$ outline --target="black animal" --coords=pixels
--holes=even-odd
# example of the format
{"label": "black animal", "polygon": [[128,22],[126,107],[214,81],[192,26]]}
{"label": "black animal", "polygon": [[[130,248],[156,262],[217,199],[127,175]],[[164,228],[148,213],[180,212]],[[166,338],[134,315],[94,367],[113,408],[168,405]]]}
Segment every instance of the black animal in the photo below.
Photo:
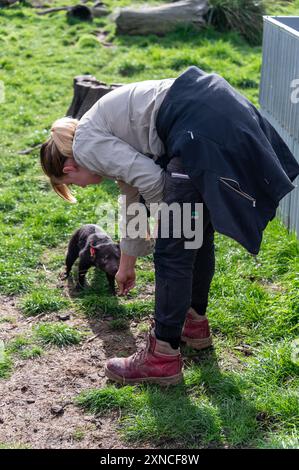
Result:
{"label": "black animal", "polygon": [[82,289],[85,284],[85,277],[87,272],[90,267],[94,266],[105,272],[108,280],[111,293],[115,296],[115,276],[119,268],[120,254],[120,249],[119,244],[114,243],[112,239],[102,231],[100,227],[94,224],[85,224],[74,232],[70,240],[66,257],[66,269],[64,279],[68,278],[75,260],[79,257],[79,269],[78,282],[76,286],[77,289]]}

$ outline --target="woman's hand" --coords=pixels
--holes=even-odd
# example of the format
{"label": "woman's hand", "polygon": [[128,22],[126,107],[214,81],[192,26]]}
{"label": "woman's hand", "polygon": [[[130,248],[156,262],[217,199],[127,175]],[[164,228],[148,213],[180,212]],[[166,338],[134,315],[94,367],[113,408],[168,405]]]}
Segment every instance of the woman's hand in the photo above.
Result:
{"label": "woman's hand", "polygon": [[119,288],[119,295],[127,295],[127,294],[135,285],[135,277],[136,279],[135,273],[135,269],[133,268],[134,269],[123,271],[118,271],[115,278],[117,282],[117,284]]}
{"label": "woman's hand", "polygon": [[121,257],[119,269],[115,277],[119,290],[119,295],[126,295],[135,285],[135,281],[136,277],[135,272],[136,257],[127,255],[122,252]]}

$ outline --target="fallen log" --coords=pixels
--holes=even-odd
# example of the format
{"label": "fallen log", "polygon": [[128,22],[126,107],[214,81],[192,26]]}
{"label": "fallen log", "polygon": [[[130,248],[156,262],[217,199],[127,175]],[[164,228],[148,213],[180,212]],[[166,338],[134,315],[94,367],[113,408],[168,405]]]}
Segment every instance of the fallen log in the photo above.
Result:
{"label": "fallen log", "polygon": [[145,6],[138,8],[129,7],[119,8],[110,16],[116,23],[116,34],[141,35],[153,34],[162,35],[174,30],[178,25],[191,25],[199,29],[206,23],[203,16],[208,12],[209,8],[207,0],[181,0],[176,2],[153,7]]}
{"label": "fallen log", "polygon": [[95,17],[100,17],[108,15],[109,12],[107,8],[100,3],[102,2],[99,2],[92,7],[89,7],[83,4],[80,4],[72,6],[66,6],[47,8],[43,10],[37,12],[38,15],[43,15],[48,14],[59,11],[63,11],[63,10],[67,11],[67,15],[68,19],[75,18],[79,19],[83,21],[91,21]]}
{"label": "fallen log", "polygon": [[[42,15],[51,13],[59,11],[67,10],[70,8],[66,6],[61,6],[63,7],[57,7],[47,8],[42,10],[36,13],[39,15]],[[38,8],[40,8],[39,6]]]}
{"label": "fallen log", "polygon": [[71,104],[68,109],[66,115],[73,118],[80,119],[86,111],[87,111],[91,108],[96,101],[109,92],[118,87],[122,84],[114,84],[108,85],[105,83],[97,80],[94,76],[90,75],[80,75],[75,77],[73,83],[74,91],[73,98]]}
{"label": "fallen log", "polygon": [[0,0],[0,7],[10,6],[11,5],[18,2],[20,0]]}

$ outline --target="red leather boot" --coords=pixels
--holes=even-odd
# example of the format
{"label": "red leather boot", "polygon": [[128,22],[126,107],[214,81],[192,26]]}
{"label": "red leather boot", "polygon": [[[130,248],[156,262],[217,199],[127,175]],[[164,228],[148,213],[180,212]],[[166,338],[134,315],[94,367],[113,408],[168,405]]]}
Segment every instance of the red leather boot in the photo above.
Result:
{"label": "red leather boot", "polygon": [[105,375],[112,380],[124,384],[134,384],[144,382],[156,383],[162,385],[178,384],[183,379],[182,368],[182,360],[179,348],[176,350],[171,347],[169,343],[156,339],[153,329],[149,334],[146,347],[141,351],[134,354],[126,358],[113,358],[108,361],[105,368]]}
{"label": "red leather boot", "polygon": [[191,347],[198,350],[207,348],[212,345],[212,337],[210,331],[209,324],[208,320],[206,316],[199,316],[192,307],[190,308],[187,313],[186,319],[184,324],[182,333],[181,340]]}

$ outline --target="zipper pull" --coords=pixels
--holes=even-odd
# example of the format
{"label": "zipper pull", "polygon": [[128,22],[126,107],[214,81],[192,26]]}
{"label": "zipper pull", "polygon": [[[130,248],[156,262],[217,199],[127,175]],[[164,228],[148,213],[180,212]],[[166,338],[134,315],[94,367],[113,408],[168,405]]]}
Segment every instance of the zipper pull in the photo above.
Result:
{"label": "zipper pull", "polygon": [[256,200],[253,200],[253,207],[256,207]]}

